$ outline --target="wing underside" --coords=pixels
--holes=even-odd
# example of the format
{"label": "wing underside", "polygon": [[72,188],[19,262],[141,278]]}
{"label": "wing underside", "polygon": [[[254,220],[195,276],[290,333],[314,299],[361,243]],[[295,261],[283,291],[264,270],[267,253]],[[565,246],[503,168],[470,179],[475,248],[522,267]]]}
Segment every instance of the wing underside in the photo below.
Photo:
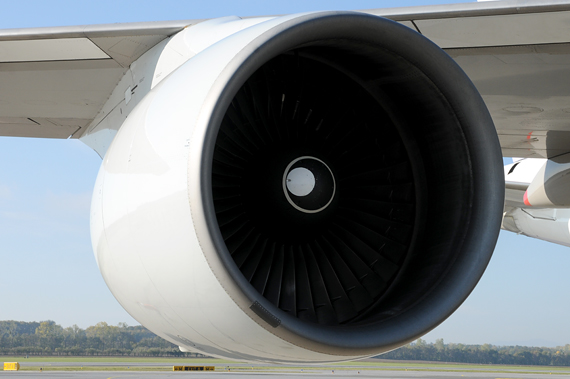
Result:
{"label": "wing underside", "polygon": [[[502,1],[436,6],[366,10],[365,12],[390,18],[418,31],[447,51],[462,67],[475,83],[493,116],[503,151],[503,156],[532,157],[551,157],[570,152],[570,138],[570,1]],[[132,62],[158,43],[186,27],[190,27],[201,20],[185,21],[50,28],[0,30],[0,135],[51,138],[79,138],[93,121]]]}
{"label": "wing underside", "polygon": [[0,30],[0,135],[48,138],[60,138],[79,137],[95,118],[119,81],[127,71],[131,63],[159,42],[198,21],[190,20],[178,22],[160,23],[122,24],[53,28]]}

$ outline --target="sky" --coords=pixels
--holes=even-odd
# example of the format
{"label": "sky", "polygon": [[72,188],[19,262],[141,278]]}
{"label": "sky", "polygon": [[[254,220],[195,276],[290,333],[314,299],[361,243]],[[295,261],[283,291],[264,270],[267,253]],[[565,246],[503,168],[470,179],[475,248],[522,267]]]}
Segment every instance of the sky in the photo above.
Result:
{"label": "sky", "polygon": [[[138,324],[114,299],[101,277],[92,252],[89,231],[89,209],[92,190],[101,161],[97,154],[77,140],[48,140],[0,137],[0,309],[0,320],[37,321],[51,319],[65,327],[76,324],[83,328],[102,321],[115,325],[121,321],[133,326]],[[560,246],[502,231],[494,255],[487,270],[473,293],[455,314],[424,338],[432,342],[441,337],[446,342],[478,344],[553,346],[570,343],[570,329],[568,325],[570,277],[570,248]],[[248,16],[332,9],[358,9],[435,4],[435,1],[304,0],[276,1],[259,0],[159,1],[115,1],[103,0],[95,2],[52,0],[22,0],[5,2],[0,13],[0,28],[38,27],[145,21],[210,18],[231,15]]]}

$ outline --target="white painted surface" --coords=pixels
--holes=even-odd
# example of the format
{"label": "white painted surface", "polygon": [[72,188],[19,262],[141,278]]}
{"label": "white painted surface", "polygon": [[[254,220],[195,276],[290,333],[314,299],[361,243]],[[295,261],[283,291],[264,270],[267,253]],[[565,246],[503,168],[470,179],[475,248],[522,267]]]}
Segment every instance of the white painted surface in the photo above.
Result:
{"label": "white painted surface", "polygon": [[302,197],[306,196],[312,192],[315,186],[315,179],[314,175],[311,171],[307,169],[302,167],[298,167],[290,171],[287,175],[287,180],[286,182],[287,188],[293,195]]}
{"label": "white painted surface", "polygon": [[[547,160],[539,158],[527,158],[529,159],[524,159],[509,165],[504,166],[505,176],[505,180],[509,182],[513,182],[529,184],[533,181],[537,174],[544,165]],[[517,166],[510,172],[514,165]]]}
{"label": "white painted surface", "polygon": [[[506,203],[503,221],[502,229],[562,245],[570,246],[570,228],[569,224],[570,214],[570,209],[560,209],[549,207],[544,208],[528,207],[522,204],[522,198],[524,191],[515,191],[506,189]],[[505,173],[505,181],[510,182],[527,184],[530,192],[533,184],[537,187],[534,191],[536,198],[546,197],[544,187],[536,184],[542,182],[547,159],[529,159],[520,160],[504,167]],[[509,174],[514,165],[515,169]],[[531,205],[534,202],[529,198]],[[511,206],[517,204],[520,206]]]}
{"label": "white painted surface", "polygon": [[570,246],[570,209],[557,209],[549,208],[545,209],[519,208],[514,208],[505,213],[504,218],[515,224],[518,230],[510,230],[520,234],[566,246]]}
{"label": "white painted surface", "polygon": [[566,202],[564,203],[559,194],[557,199],[551,199],[548,195],[557,192],[556,187],[560,188],[560,186],[566,187],[567,179],[570,172],[570,163],[564,163],[570,158],[569,155],[557,157],[557,163],[553,160],[546,160],[530,184],[527,190],[527,196],[528,202],[534,207],[565,207],[570,206],[569,200],[570,195],[566,196]]}
{"label": "white painted surface", "polygon": [[221,40],[245,28],[269,19],[267,18],[255,18],[244,20],[234,16],[217,19],[209,20],[190,27],[159,43],[131,64],[93,121],[81,136],[81,140],[103,157],[111,142],[128,115],[141,100],[156,86],[187,61],[203,50]]}
{"label": "white painted surface", "polygon": [[205,223],[201,186],[200,162],[207,126],[220,93],[233,75],[232,63],[238,53],[255,51],[257,45],[251,42],[267,30],[295,17],[287,16],[253,26],[222,40],[199,53],[171,74],[148,93],[129,115],[108,149],[97,180],[92,206],[92,241],[98,264],[105,280],[114,295],[124,308],[138,321],[160,336],[190,350],[198,350],[213,356],[223,356],[238,360],[309,362],[355,359],[351,355],[339,357],[301,348],[274,335],[245,313],[226,292],[227,279],[212,272],[210,259],[217,257]]}

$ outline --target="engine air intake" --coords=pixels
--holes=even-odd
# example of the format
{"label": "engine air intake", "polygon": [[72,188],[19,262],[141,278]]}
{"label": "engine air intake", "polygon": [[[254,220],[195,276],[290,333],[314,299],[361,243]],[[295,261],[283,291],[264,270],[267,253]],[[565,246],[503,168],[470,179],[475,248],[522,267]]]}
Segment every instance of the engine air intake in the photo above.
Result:
{"label": "engine air intake", "polygon": [[468,295],[481,276],[492,253],[500,222],[503,197],[500,151],[491,118],[473,84],[449,56],[419,34],[394,22],[364,15],[327,13],[300,16],[256,37],[223,71],[223,85],[212,87],[217,96],[206,128],[200,175],[200,194],[208,233],[206,254],[209,264],[228,296],[256,323],[283,340],[308,349],[333,355],[372,354],[393,349],[426,333],[450,315]]}
{"label": "engine air intake", "polygon": [[414,230],[415,208],[414,181],[406,150],[392,121],[371,95],[343,73],[313,59],[292,52],[273,59],[256,72],[238,92],[228,109],[217,138],[212,167],[212,189],[217,219],[225,242],[232,257],[242,273],[255,289],[278,308],[299,319],[327,325],[354,323],[373,307],[394,279],[405,259]]}

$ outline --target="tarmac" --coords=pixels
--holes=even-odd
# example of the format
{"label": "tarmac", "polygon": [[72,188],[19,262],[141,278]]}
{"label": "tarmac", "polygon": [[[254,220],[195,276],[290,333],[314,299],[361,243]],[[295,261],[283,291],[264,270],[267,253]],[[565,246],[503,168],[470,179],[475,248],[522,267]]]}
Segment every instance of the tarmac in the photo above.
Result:
{"label": "tarmac", "polygon": [[[231,372],[225,371],[219,372],[184,372],[118,371],[45,371],[40,372],[34,371],[20,371],[14,372],[0,371],[0,378],[37,379],[35,378],[52,379],[109,379],[156,378],[160,379],[173,378],[179,379],[184,377],[191,378],[217,379],[242,378],[282,378],[286,379],[323,378],[367,378],[404,379],[408,378],[415,379],[419,378],[434,379],[535,379],[552,379],[553,375],[538,373],[528,374],[505,372],[484,373],[480,372],[444,372],[365,370],[361,371],[345,369],[341,370],[313,370],[309,373],[305,372]],[[570,375],[558,375],[554,377],[570,377]]]}
{"label": "tarmac", "polygon": [[[215,372],[198,372],[194,371],[178,372],[172,371],[172,363],[164,362],[159,363],[145,362],[29,362],[18,360],[23,370],[17,371],[2,371],[0,366],[0,379],[10,378],[27,379],[36,378],[91,379],[154,378],[202,378],[206,379],[253,378],[282,378],[286,379],[321,378],[354,378],[415,379],[419,378],[434,379],[550,379],[554,377],[570,379],[570,370],[553,369],[552,374],[545,367],[517,366],[508,367],[502,366],[495,367],[483,365],[479,368],[470,367],[459,365],[448,371],[438,371],[438,368],[428,364],[410,367],[400,361],[380,367],[353,365],[340,365],[332,367],[315,367],[302,369],[297,367],[280,366],[268,368],[266,364],[233,363],[229,366],[221,363],[204,362],[202,363],[194,361],[187,363],[196,366],[215,366]],[[76,370],[84,367],[86,371],[65,371],[69,366]],[[162,371],[151,371],[158,368]],[[42,372],[37,368],[42,366]]]}

